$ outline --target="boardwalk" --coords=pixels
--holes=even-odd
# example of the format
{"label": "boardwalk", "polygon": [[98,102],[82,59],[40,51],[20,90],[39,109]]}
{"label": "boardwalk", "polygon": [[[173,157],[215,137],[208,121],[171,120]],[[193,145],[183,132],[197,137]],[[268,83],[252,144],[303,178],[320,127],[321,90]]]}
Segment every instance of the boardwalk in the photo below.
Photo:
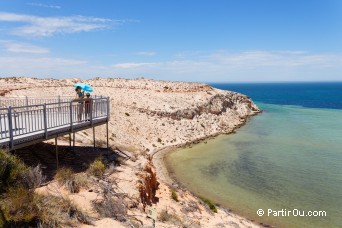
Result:
{"label": "boardwalk", "polygon": [[71,97],[62,97],[38,99],[26,97],[22,99],[1,98],[0,103],[0,146],[13,150],[42,141],[89,128],[103,124],[108,123],[109,119],[109,97],[98,97],[81,102],[77,101],[73,101]]}

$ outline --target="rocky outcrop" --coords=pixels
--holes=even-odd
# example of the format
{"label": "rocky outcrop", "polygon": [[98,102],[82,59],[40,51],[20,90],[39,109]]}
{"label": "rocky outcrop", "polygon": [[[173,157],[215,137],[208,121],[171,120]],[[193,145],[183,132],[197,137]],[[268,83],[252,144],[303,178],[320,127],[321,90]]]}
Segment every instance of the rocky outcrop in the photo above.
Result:
{"label": "rocky outcrop", "polygon": [[237,93],[228,91],[223,94],[217,94],[211,97],[206,103],[200,104],[192,108],[180,109],[172,112],[151,110],[152,109],[138,108],[139,112],[148,114],[149,115],[156,115],[160,117],[167,117],[175,120],[188,119],[192,119],[196,116],[199,116],[203,114],[209,114],[220,115],[228,110],[233,110],[238,115],[243,118],[247,116],[256,114],[261,110],[254,104],[250,98],[244,95]]}

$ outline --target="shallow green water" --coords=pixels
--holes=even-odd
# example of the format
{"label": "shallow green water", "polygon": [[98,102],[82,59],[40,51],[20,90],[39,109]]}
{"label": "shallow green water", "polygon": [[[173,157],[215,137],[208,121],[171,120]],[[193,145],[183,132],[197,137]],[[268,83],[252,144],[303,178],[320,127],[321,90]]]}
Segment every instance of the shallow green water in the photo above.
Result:
{"label": "shallow green water", "polygon": [[[237,213],[252,219],[280,227],[341,227],[342,191],[342,111],[338,110],[302,108],[297,106],[258,104],[265,112],[254,117],[235,134],[220,136],[210,141],[206,144],[202,143],[189,148],[176,151],[168,155],[167,162],[171,170],[179,181],[193,192],[205,196]],[[326,211],[326,216],[267,216],[267,209],[292,211],[294,209],[307,212],[312,211]],[[259,209],[265,210],[265,215],[260,217],[255,213]]]}

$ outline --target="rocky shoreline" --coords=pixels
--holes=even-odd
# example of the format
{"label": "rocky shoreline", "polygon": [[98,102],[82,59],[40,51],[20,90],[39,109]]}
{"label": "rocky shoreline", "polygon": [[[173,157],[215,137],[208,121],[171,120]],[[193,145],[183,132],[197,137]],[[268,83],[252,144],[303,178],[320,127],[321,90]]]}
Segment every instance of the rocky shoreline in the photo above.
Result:
{"label": "rocky shoreline", "polygon": [[[74,96],[73,83],[84,82],[93,86],[96,95],[109,96],[111,108],[109,130],[110,147],[125,152],[131,159],[119,168],[120,172],[112,176],[127,181],[118,181],[117,185],[136,201],[140,201],[139,206],[130,209],[132,213],[141,213],[146,214],[146,207],[157,198],[158,202],[150,204],[158,211],[159,216],[162,211],[169,210],[185,224],[193,224],[189,227],[258,227],[248,220],[221,209],[216,213],[211,213],[199,199],[185,189],[174,189],[168,180],[169,176],[162,160],[162,154],[176,147],[197,143],[220,134],[232,133],[237,128],[246,123],[249,117],[255,115],[261,111],[249,97],[238,93],[216,89],[204,84],[179,82],[159,81],[144,79],[130,79],[97,78],[89,80],[71,79],[42,79],[21,77],[23,78],[0,78],[0,91],[3,97],[11,97],[26,96],[30,97],[55,96]],[[78,139],[77,144],[79,147],[92,145],[92,130],[85,130],[76,134]],[[109,227],[114,224],[119,227],[117,222],[99,217],[98,227]],[[96,128],[96,137],[100,140],[104,141],[106,137],[105,127],[101,126]],[[178,227],[170,221],[162,221],[160,219],[156,222],[163,227]],[[170,196],[173,191],[177,191],[179,202],[174,201]],[[150,220],[146,219],[140,219],[142,224],[148,224]],[[94,213],[86,202],[88,213]],[[81,196],[87,198],[88,193],[83,192]],[[70,196],[77,201],[78,196]],[[196,205],[195,210],[192,205]],[[125,224],[120,224],[125,228]]]}

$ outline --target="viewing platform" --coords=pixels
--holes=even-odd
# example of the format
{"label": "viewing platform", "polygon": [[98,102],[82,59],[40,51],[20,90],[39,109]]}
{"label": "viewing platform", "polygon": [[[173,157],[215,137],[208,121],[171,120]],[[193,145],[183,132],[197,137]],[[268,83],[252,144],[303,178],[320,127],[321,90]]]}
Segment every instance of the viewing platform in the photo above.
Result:
{"label": "viewing platform", "polygon": [[96,96],[93,98],[87,98],[74,101],[74,97],[65,97],[60,96],[56,97],[46,97],[42,98],[34,97],[19,97],[15,98],[3,97],[0,98],[0,147],[9,150],[14,150],[50,139],[55,138],[57,143],[57,137],[68,134],[71,147],[71,133],[74,133],[73,142],[75,146],[75,132],[91,128],[93,128],[94,145],[95,147],[95,136],[94,127],[104,124],[107,124],[107,148],[108,146],[108,125],[110,113],[110,101],[109,97]]}

